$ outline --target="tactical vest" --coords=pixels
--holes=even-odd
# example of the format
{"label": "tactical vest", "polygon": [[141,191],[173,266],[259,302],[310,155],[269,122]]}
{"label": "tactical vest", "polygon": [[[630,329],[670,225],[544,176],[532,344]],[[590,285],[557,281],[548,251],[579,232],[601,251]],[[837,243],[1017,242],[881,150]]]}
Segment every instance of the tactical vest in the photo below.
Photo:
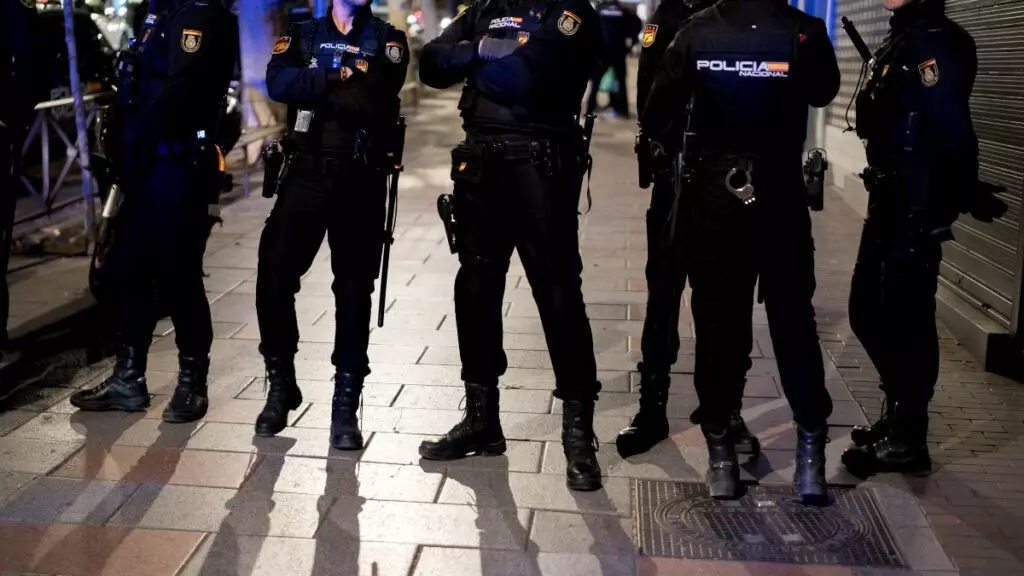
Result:
{"label": "tactical vest", "polygon": [[779,16],[758,23],[756,30],[740,30],[737,25],[727,21],[717,7],[694,21],[691,48],[692,61],[696,74],[695,126],[702,155],[733,155],[757,157],[772,157],[795,154],[799,156],[806,133],[807,105],[797,97],[799,91],[795,80],[796,50],[799,40],[799,22]]}
{"label": "tactical vest", "polygon": [[[301,48],[306,65],[310,68],[334,68],[336,56],[340,56],[339,68],[346,67],[354,71],[365,71],[373,66],[388,66],[391,62],[385,62],[386,38],[391,26],[370,15],[363,23],[358,36],[352,44],[340,39],[328,43],[317,38],[323,26],[334,26],[330,15],[302,23],[300,28]],[[331,117],[326,110],[317,109],[317,103],[313,103],[314,117],[308,132],[302,133],[292,131],[290,135],[304,150],[318,150],[324,142],[325,123],[334,122],[340,125],[327,128],[352,135],[357,129],[347,124],[340,126],[342,119]],[[295,126],[299,109],[309,109],[309,105],[288,107],[288,126]],[[365,118],[355,119],[363,124],[360,128],[368,128]],[[395,115],[397,118],[399,104],[396,97],[395,106]]]}
{"label": "tactical vest", "polygon": [[[511,6],[506,1],[487,1],[481,3],[475,24],[472,42],[477,43],[486,36],[502,39],[515,39],[521,44],[528,43],[532,35],[537,34],[552,13],[553,0],[526,0]],[[544,118],[539,111],[527,110],[518,106],[507,106],[487,98],[476,88],[471,75],[463,89],[458,107],[467,125],[486,128],[493,127],[498,128],[502,127],[525,131],[542,130],[559,130],[568,119]]]}

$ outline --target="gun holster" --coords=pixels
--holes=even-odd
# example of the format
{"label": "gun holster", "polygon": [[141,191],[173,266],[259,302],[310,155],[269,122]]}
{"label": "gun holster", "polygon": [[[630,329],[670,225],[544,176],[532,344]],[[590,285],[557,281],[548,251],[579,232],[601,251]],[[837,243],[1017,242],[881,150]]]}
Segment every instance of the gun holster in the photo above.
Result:
{"label": "gun holster", "polygon": [[651,142],[648,137],[641,132],[637,134],[634,147],[634,151],[637,156],[638,172],[638,181],[641,189],[646,189],[650,187],[653,181],[655,171],[653,158],[651,154]]}
{"label": "gun holster", "polygon": [[284,179],[285,167],[289,160],[284,150],[284,146],[282,140],[272,140],[263,147],[261,154],[264,165],[264,178],[262,192],[262,196],[266,198],[272,198],[279,192],[280,184]]}
{"label": "gun holster", "polygon": [[809,152],[803,168],[806,186],[806,196],[810,210],[815,211],[821,211],[823,207],[824,187],[825,175],[828,168],[828,164],[827,157],[823,150],[814,149]]}
{"label": "gun holster", "polygon": [[455,228],[456,222],[454,207],[454,198],[452,194],[440,194],[437,200],[437,210],[443,224],[450,251],[453,254],[457,253],[458,248],[456,240]]}

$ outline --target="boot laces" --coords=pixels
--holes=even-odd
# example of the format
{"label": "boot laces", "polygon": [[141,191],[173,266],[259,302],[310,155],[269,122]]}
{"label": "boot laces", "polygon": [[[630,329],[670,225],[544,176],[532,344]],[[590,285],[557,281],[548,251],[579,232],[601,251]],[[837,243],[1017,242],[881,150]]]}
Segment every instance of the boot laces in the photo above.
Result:
{"label": "boot laces", "polygon": [[581,458],[588,460],[595,460],[600,447],[599,441],[592,429],[587,429],[581,425],[582,418],[576,415],[573,419],[574,426],[567,431],[567,437],[566,441],[567,451],[571,457]]}

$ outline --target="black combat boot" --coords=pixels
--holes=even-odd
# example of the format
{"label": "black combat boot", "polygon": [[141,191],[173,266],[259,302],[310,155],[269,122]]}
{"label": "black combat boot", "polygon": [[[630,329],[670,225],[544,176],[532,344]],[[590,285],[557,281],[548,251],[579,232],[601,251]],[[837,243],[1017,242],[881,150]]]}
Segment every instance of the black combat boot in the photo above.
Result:
{"label": "black combat boot", "polygon": [[267,373],[266,378],[268,386],[266,403],[255,424],[255,432],[257,436],[266,437],[273,436],[282,431],[287,425],[288,412],[296,409],[302,404],[302,396],[296,380],[293,358],[279,358],[267,357],[265,360]]}
{"label": "black combat boot", "polygon": [[455,460],[471,455],[497,456],[504,454],[507,448],[499,417],[499,389],[495,386],[487,386],[465,382],[466,406],[463,419],[438,441],[423,441],[419,448],[419,454],[424,458],[430,460]]}
{"label": "black combat boot", "polygon": [[854,427],[851,432],[851,439],[854,445],[860,447],[871,445],[885,437],[889,430],[896,402],[888,395],[886,395],[882,413],[878,421],[868,427],[858,426]]}
{"label": "black combat boot", "polygon": [[816,506],[822,506],[828,504],[828,496],[826,480],[826,460],[825,451],[828,440],[828,428],[826,424],[813,430],[797,425],[797,443],[795,461],[794,490],[801,498],[804,504]]}
{"label": "black combat boot", "polygon": [[358,413],[364,378],[353,374],[338,372],[335,378],[335,389],[332,406],[330,445],[336,449],[349,451],[362,449],[364,444],[358,420]]}
{"label": "black combat boot", "polygon": [[619,455],[624,458],[644,453],[669,436],[669,425],[666,413],[670,380],[669,374],[650,375],[641,373],[639,411],[632,419],[629,426],[621,431],[616,438],[616,445]]}
{"label": "black combat boot", "polygon": [[86,411],[143,411],[150,407],[150,398],[145,377],[146,364],[148,350],[144,348],[124,345],[118,350],[116,363],[112,375],[97,386],[76,393],[70,397],[71,404],[78,409]]}
{"label": "black combat boot", "polygon": [[200,419],[207,414],[208,406],[208,394],[207,381],[210,363],[209,357],[190,357],[179,354],[179,369],[178,384],[173,395],[162,416],[163,421],[169,423],[184,423],[193,422]]}
{"label": "black combat boot", "polygon": [[876,442],[863,448],[846,450],[841,460],[850,472],[860,478],[866,478],[879,473],[896,473],[923,476],[931,473],[932,467],[927,445],[927,428],[928,424],[927,405],[919,406],[908,406],[901,402],[897,402],[891,414],[889,428],[885,436]]}
{"label": "black combat boot", "polygon": [[760,443],[758,438],[748,428],[739,410],[735,410],[730,417],[729,425],[731,434],[736,452],[740,454],[747,454],[757,456],[760,454]]}
{"label": "black combat boot", "polygon": [[737,455],[729,427],[702,424],[701,429],[707,442],[709,457],[709,469],[706,476],[706,480],[710,495],[716,499],[734,499],[740,496],[739,464]]}
{"label": "black combat boot", "polygon": [[594,401],[563,400],[562,438],[563,448],[567,463],[566,471],[567,485],[573,491],[593,491],[602,488],[601,470],[597,458],[597,440],[593,430],[593,422],[595,405]]}

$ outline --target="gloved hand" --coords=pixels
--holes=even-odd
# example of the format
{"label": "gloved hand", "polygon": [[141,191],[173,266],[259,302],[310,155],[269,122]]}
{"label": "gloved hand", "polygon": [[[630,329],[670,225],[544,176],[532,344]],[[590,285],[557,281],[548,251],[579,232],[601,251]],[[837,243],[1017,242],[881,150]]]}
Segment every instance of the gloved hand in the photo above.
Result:
{"label": "gloved hand", "polygon": [[478,51],[479,58],[487,62],[493,61],[510,55],[514,50],[520,46],[519,42],[514,39],[500,39],[485,37],[479,42]]}
{"label": "gloved hand", "polygon": [[1008,205],[994,194],[1005,191],[1004,187],[997,186],[983,182],[979,182],[974,192],[968,212],[977,220],[987,223],[991,223],[997,218],[1001,217],[1008,211]]}

